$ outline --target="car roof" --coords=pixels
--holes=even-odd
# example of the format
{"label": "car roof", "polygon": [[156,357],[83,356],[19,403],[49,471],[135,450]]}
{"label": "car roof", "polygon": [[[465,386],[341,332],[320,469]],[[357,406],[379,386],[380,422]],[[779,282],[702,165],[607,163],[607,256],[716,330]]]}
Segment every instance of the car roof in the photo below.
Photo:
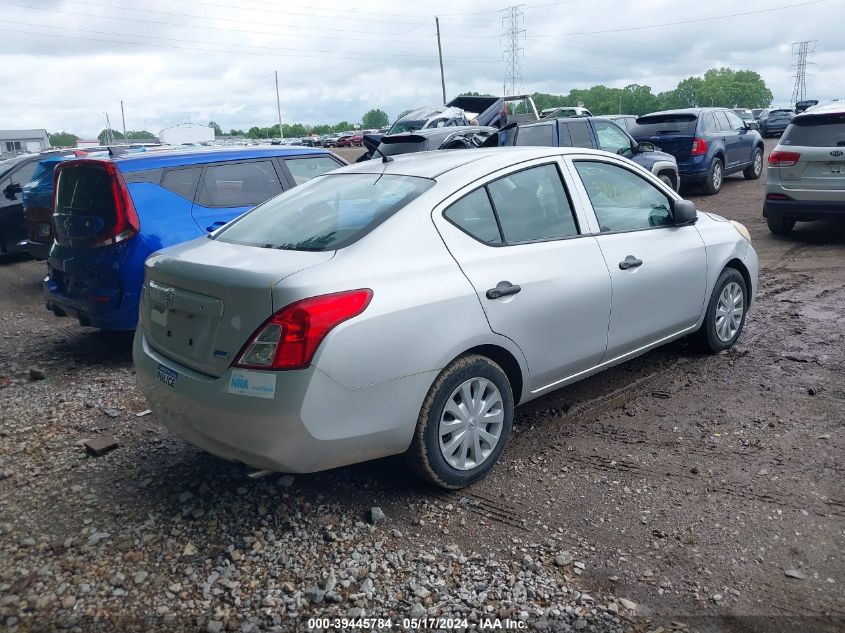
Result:
{"label": "car roof", "polygon": [[564,148],[552,147],[498,147],[447,151],[439,150],[391,156],[392,160],[386,163],[376,158],[369,161],[354,164],[335,170],[332,174],[373,174],[402,175],[434,179],[470,163],[483,164],[485,169],[491,172],[521,162],[544,157],[589,153],[606,156],[606,152],[582,148],[568,147]]}
{"label": "car roof", "polygon": [[497,128],[488,126],[448,126],[446,127],[440,127],[426,128],[409,132],[400,132],[389,135],[385,135],[383,138],[403,137],[412,136],[428,137],[447,136],[457,133],[480,132],[488,132],[492,133],[497,131]]}
{"label": "car roof", "polygon": [[110,158],[91,158],[91,160],[112,160],[121,171],[126,173],[149,169],[201,164],[212,162],[242,160],[266,157],[292,157],[310,155],[330,155],[330,151],[320,148],[303,148],[278,145],[280,146],[246,147],[221,147],[199,148],[193,147],[181,149],[164,149],[141,153],[125,154]]}
{"label": "car roof", "polygon": [[845,113],[845,101],[831,101],[833,102],[824,103],[813,106],[801,113],[797,114],[795,118],[804,118],[809,115],[828,114],[841,114]]}

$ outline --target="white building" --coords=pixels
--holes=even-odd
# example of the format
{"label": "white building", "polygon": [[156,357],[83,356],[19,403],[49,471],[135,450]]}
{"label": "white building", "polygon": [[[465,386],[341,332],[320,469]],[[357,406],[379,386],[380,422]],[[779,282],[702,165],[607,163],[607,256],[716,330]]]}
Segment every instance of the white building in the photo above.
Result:
{"label": "white building", "polygon": [[164,144],[178,145],[190,143],[202,143],[214,141],[215,137],[213,128],[193,123],[185,123],[161,130],[158,135],[160,142]]}
{"label": "white building", "polygon": [[32,129],[30,130],[0,130],[0,158],[11,157],[23,153],[36,153],[51,147],[48,134],[45,129]]}

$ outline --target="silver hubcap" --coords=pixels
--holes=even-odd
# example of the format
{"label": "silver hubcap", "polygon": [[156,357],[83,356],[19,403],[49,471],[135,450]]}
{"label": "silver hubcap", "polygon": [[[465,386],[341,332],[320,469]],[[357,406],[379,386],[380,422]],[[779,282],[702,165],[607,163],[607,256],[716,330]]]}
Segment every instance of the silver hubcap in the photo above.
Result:
{"label": "silver hubcap", "polygon": [[755,175],[759,175],[762,170],[762,154],[758,152],[755,157],[754,167],[754,171]]}
{"label": "silver hubcap", "polygon": [[497,387],[489,380],[482,378],[473,378],[464,382],[451,394],[444,407],[439,425],[439,442],[441,453],[449,465],[458,470],[470,470],[480,465],[492,454],[500,438],[504,420],[504,409],[502,397]]}
{"label": "silver hubcap", "polygon": [[712,183],[714,188],[719,189],[721,185],[722,179],[722,170],[721,163],[715,162],[713,169],[713,174]]}
{"label": "silver hubcap", "polygon": [[725,286],[721,293],[716,307],[715,330],[719,339],[724,342],[729,342],[734,338],[742,322],[744,311],[744,298],[742,288],[735,282],[731,282]]}

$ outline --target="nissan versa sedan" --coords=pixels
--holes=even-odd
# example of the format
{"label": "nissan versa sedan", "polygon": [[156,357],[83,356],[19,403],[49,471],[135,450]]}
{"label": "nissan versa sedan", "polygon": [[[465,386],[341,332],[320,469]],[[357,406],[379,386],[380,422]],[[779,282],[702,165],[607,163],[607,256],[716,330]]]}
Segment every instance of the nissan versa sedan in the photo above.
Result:
{"label": "nissan versa sedan", "polygon": [[190,442],[214,454],[265,471],[310,472],[402,453],[424,479],[445,488],[461,488],[481,478],[498,460],[511,432],[515,407],[680,337],[692,335],[711,353],[729,349],[739,337],[757,286],[758,261],[745,226],[696,209],[653,175],[623,157],[590,149],[536,147],[417,153],[356,164],[316,178],[265,203],[208,236],[156,253],[146,260],[139,327],[135,335],[134,360],[141,389],[162,423]]}

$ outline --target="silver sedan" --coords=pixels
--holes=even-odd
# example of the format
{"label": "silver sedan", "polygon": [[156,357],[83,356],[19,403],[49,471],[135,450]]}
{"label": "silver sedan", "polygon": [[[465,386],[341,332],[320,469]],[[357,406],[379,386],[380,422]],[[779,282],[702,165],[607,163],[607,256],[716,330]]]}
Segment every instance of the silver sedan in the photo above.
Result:
{"label": "silver sedan", "polygon": [[740,335],[757,286],[758,261],[745,226],[699,211],[643,168],[610,153],[576,148],[500,148],[415,154],[343,167],[268,201],[209,236],[159,252],[147,259],[134,357],[140,387],[160,420],[177,434],[213,454],[263,470],[311,472],[395,454],[405,454],[411,467],[427,480],[446,488],[460,488],[482,477],[499,458],[511,433],[514,407],[681,337],[692,336],[711,353],[729,349]]}

